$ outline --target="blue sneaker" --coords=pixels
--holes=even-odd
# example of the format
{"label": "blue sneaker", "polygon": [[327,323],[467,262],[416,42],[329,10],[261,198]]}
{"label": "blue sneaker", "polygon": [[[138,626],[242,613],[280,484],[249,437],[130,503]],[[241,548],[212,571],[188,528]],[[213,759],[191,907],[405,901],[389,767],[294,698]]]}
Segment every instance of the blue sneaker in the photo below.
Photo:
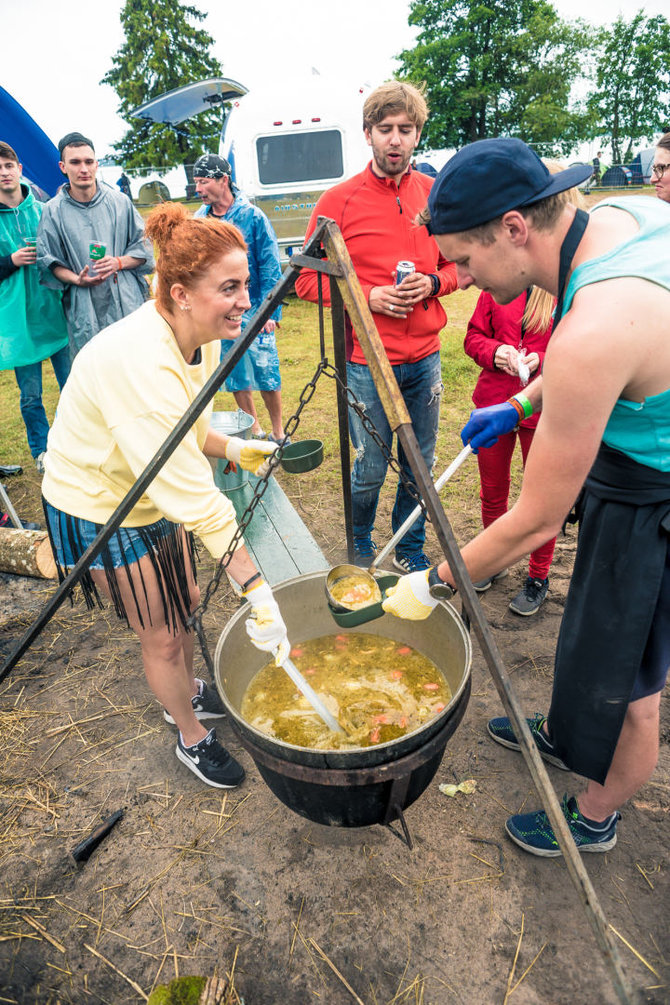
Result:
{"label": "blue sneaker", "polygon": [[[580,813],[575,797],[563,796],[562,808],[572,836],[578,849],[583,852],[605,852],[611,850],[617,843],[616,825],[621,816],[617,811],[602,822],[590,821]],[[507,820],[505,826],[508,836],[524,850],[541,857],[559,857],[562,853],[546,813],[542,811],[532,813],[515,815]]]}
{"label": "blue sneaker", "polygon": [[[570,770],[567,766],[555,753],[553,745],[542,729],[543,725],[546,721],[546,716],[536,712],[535,718],[526,720],[539,752],[544,760],[565,771]],[[520,751],[520,745],[513,731],[510,721],[507,717],[499,717],[488,720],[487,729],[491,737],[498,743],[510,749]]]}
{"label": "blue sneaker", "polygon": [[354,538],[354,564],[367,568],[372,562],[376,556],[378,548],[369,534],[367,535]]}
{"label": "blue sneaker", "polygon": [[410,573],[428,570],[432,564],[423,552],[412,555],[402,555],[396,554],[393,560],[393,565],[399,570],[404,573]]}

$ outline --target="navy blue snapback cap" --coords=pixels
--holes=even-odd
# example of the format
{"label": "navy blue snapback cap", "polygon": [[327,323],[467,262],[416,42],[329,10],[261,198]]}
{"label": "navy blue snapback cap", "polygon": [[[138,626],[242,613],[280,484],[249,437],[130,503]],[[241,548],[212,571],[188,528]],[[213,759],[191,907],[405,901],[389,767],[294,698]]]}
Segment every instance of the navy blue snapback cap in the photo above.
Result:
{"label": "navy blue snapback cap", "polygon": [[465,231],[494,220],[510,210],[527,206],[578,185],[587,180],[593,169],[591,165],[578,165],[552,175],[538,155],[522,141],[514,138],[497,138],[477,141],[463,148],[449,160],[437,175],[428,198],[430,217],[428,229],[431,234],[443,234]]}

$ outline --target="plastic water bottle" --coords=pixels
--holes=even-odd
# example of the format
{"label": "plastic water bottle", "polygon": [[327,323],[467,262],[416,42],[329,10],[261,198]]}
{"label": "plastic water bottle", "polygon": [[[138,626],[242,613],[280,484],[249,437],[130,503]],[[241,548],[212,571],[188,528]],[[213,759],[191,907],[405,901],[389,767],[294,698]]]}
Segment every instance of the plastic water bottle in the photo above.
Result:
{"label": "plastic water bottle", "polygon": [[269,365],[271,358],[271,352],[275,346],[275,337],[273,332],[260,332],[257,338],[258,353],[257,358],[258,367],[264,368]]}

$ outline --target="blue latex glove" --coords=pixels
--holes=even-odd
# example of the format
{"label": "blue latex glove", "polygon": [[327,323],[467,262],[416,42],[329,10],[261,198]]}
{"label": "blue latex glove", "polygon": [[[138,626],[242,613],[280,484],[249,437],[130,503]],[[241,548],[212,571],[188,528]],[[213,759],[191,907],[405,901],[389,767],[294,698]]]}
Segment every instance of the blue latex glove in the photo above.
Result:
{"label": "blue latex glove", "polygon": [[477,453],[479,448],[493,446],[500,436],[511,432],[519,422],[519,414],[513,405],[508,402],[503,403],[474,410],[470,415],[470,418],[461,431],[461,438],[464,445],[470,444],[474,453]]}

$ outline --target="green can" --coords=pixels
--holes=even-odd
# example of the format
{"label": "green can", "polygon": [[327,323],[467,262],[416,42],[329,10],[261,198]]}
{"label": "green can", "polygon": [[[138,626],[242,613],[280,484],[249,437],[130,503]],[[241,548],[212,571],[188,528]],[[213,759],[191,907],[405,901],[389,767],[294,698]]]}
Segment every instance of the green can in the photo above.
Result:
{"label": "green can", "polygon": [[89,260],[88,264],[90,272],[96,272],[96,262],[105,257],[106,251],[106,247],[104,244],[97,242],[91,242],[89,245]]}

